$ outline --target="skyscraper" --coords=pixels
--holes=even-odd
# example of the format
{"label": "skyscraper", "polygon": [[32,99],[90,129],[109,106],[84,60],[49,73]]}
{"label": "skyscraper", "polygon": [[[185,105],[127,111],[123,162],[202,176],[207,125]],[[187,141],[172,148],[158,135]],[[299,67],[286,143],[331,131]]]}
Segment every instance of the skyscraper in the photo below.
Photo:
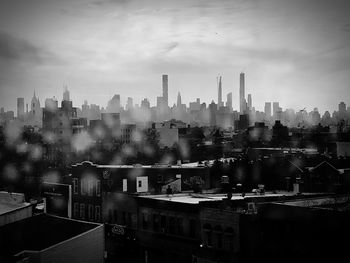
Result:
{"label": "skyscraper", "polygon": [[264,109],[266,117],[269,118],[271,117],[271,102],[265,102],[265,109]]}
{"label": "skyscraper", "polygon": [[24,115],[24,98],[17,98],[17,118],[23,117]]}
{"label": "skyscraper", "polygon": [[344,102],[340,102],[338,105],[338,111],[341,112],[346,112],[346,104]]}
{"label": "skyscraper", "polygon": [[35,90],[31,101],[30,110],[31,119],[32,123],[30,123],[34,126],[38,126],[41,127],[42,125],[42,110],[40,106],[40,102],[38,97],[36,97]]}
{"label": "skyscraper", "polygon": [[120,96],[121,95],[117,94],[112,97],[112,99],[108,102],[107,111],[109,113],[119,113],[120,111]]}
{"label": "skyscraper", "polygon": [[226,107],[228,107],[231,111],[232,107],[232,92],[231,92],[227,94],[227,98]]}
{"label": "skyscraper", "polygon": [[162,75],[162,80],[163,96],[163,102],[165,107],[168,107],[168,75]]}
{"label": "skyscraper", "polygon": [[141,102],[141,108],[145,109],[149,109],[150,107],[150,103],[147,98],[144,98]]}
{"label": "skyscraper", "polygon": [[273,116],[276,117],[276,115],[279,110],[279,102],[273,102]]}
{"label": "skyscraper", "polygon": [[251,110],[252,110],[252,98],[251,94],[248,94],[248,109]]}
{"label": "skyscraper", "polygon": [[222,95],[222,85],[221,76],[219,77],[218,88],[218,109],[223,106]]}
{"label": "skyscraper", "polygon": [[242,71],[240,74],[240,88],[239,92],[240,104],[240,113],[243,114],[246,109],[245,91],[245,75]]}
{"label": "skyscraper", "polygon": [[182,103],[181,96],[180,92],[178,92],[177,101],[177,107],[181,107]]}
{"label": "skyscraper", "polygon": [[70,101],[70,94],[68,90],[67,86],[64,87],[63,97],[63,101]]}
{"label": "skyscraper", "polygon": [[216,120],[217,106],[213,100],[209,105],[209,122],[210,126],[216,126]]}
{"label": "skyscraper", "polygon": [[133,109],[133,100],[130,96],[129,98],[128,96],[127,101],[126,109],[129,110]]}

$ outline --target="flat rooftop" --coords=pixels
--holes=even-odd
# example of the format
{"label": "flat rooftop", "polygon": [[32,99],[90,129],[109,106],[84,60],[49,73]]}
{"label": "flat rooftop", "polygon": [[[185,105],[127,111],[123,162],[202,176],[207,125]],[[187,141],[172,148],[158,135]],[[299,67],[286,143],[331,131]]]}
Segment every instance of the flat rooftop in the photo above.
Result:
{"label": "flat rooftop", "polygon": [[0,191],[0,215],[6,214],[19,209],[30,206],[30,203],[25,202],[24,195],[25,194],[19,193],[11,193],[4,191]]}
{"label": "flat rooftop", "polygon": [[[140,195],[139,197],[141,198],[159,200],[164,201],[181,203],[190,204],[199,204],[199,202],[208,201],[219,201],[227,198],[227,194],[208,194],[186,193],[178,193],[180,194],[164,195]],[[233,193],[231,200],[242,200],[253,197],[254,198],[267,198],[272,197],[293,196],[297,194],[290,192],[286,192],[282,191],[274,193],[272,192],[267,192],[263,195],[252,193],[246,193],[244,198],[240,193]],[[302,195],[314,195],[310,193],[306,193]]]}
{"label": "flat rooftop", "polygon": [[30,203],[13,204],[9,203],[1,203],[0,201],[0,216],[4,214],[6,214],[22,208],[30,206]]}
{"label": "flat rooftop", "polygon": [[135,164],[133,165],[121,165],[115,164],[117,165],[111,164],[95,164],[89,161],[83,161],[83,162],[70,165],[73,167],[88,165],[93,166],[97,168],[110,169],[128,169],[132,168],[149,169],[182,169],[201,168],[205,168],[205,166],[203,165],[198,165],[198,163],[194,163],[177,165],[158,164],[150,165]]}
{"label": "flat rooftop", "polygon": [[63,218],[45,214],[41,214],[35,216],[23,219],[0,227],[0,259],[9,257],[17,254],[25,250],[36,251],[40,251],[67,240],[82,234],[86,232],[101,226],[100,224],[91,223]]}

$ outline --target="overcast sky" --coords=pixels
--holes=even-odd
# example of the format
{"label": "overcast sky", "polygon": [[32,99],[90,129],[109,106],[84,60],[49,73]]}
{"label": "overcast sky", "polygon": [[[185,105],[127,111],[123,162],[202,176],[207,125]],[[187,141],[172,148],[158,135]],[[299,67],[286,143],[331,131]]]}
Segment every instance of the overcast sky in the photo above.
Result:
{"label": "overcast sky", "polygon": [[161,74],[169,74],[169,103],[174,104],[177,92],[181,92],[183,102],[193,101],[198,97],[204,102],[217,101],[216,75],[222,75],[224,99],[229,91],[233,93],[234,108],[238,109],[239,74],[242,70],[246,75],[246,94],[251,93],[256,110],[262,110],[265,101],[279,101],[282,108],[293,108],[297,110],[306,107],[308,111],[316,107],[321,111],[337,109],[340,100],[350,105],[350,0],[191,0],[186,1],[148,0],[97,0],[93,1],[83,0],[0,0],[0,106],[8,110],[16,110],[16,97],[24,97],[28,103],[35,89],[43,104],[46,97],[62,98],[63,84],[67,83],[74,105],[80,107],[84,100],[104,106],[114,94],[120,94],[123,104],[128,96],[133,97],[135,104],[147,96],[154,105],[157,96],[161,96]]}

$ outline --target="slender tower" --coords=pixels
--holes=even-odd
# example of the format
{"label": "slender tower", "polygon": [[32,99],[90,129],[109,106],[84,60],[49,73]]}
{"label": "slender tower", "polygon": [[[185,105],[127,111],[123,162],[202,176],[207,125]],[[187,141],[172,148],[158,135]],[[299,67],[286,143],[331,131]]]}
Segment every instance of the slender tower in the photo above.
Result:
{"label": "slender tower", "polygon": [[218,109],[223,106],[222,95],[222,85],[221,76],[219,77],[218,88]]}
{"label": "slender tower", "polygon": [[67,85],[65,85],[64,88],[63,97],[63,101],[70,101],[70,94],[68,90]]}
{"label": "slender tower", "polygon": [[24,98],[17,98],[17,118],[20,118],[24,116]]}
{"label": "slender tower", "polygon": [[163,96],[163,102],[165,107],[168,107],[168,75],[162,75],[162,80]]}
{"label": "slender tower", "polygon": [[251,94],[248,94],[248,109],[251,110],[252,110],[252,98]]}
{"label": "slender tower", "polygon": [[243,114],[246,109],[245,91],[245,75],[242,71],[240,74],[240,88],[239,92],[240,104],[240,113]]}
{"label": "slender tower", "polygon": [[232,92],[231,92],[227,94],[227,98],[226,107],[228,107],[230,111],[231,109],[232,111]]}
{"label": "slender tower", "polygon": [[181,96],[180,92],[178,92],[177,101],[177,107],[180,107],[182,104]]}

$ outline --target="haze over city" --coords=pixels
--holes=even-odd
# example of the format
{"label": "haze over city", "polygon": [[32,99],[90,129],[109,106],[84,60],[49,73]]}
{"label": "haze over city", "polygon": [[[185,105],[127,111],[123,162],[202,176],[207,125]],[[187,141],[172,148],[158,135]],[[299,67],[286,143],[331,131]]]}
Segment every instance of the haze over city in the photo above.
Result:
{"label": "haze over city", "polygon": [[350,64],[350,22],[348,18],[350,4],[345,0],[277,1],[273,0],[257,1],[85,1],[5,1],[0,2],[0,105],[7,110],[16,110],[16,97],[31,98],[34,90],[43,103],[45,98],[55,96],[60,100],[64,84],[68,84],[75,106],[79,106],[85,101],[105,106],[114,94],[120,94],[123,106],[128,97],[133,97],[136,104],[146,97],[155,105],[157,96],[161,95],[160,74],[169,74],[169,106],[176,102],[177,93],[181,92],[183,103],[188,103],[198,97],[208,103],[217,98],[217,88],[216,77],[222,74],[223,94],[233,92],[233,109],[239,109],[239,74],[242,70],[246,75],[246,93],[251,93],[257,110],[263,110],[265,101],[279,101],[283,108],[301,109],[305,107],[310,110],[316,107],[322,112],[336,110],[340,101],[350,102],[349,84],[350,78],[348,72]]}

